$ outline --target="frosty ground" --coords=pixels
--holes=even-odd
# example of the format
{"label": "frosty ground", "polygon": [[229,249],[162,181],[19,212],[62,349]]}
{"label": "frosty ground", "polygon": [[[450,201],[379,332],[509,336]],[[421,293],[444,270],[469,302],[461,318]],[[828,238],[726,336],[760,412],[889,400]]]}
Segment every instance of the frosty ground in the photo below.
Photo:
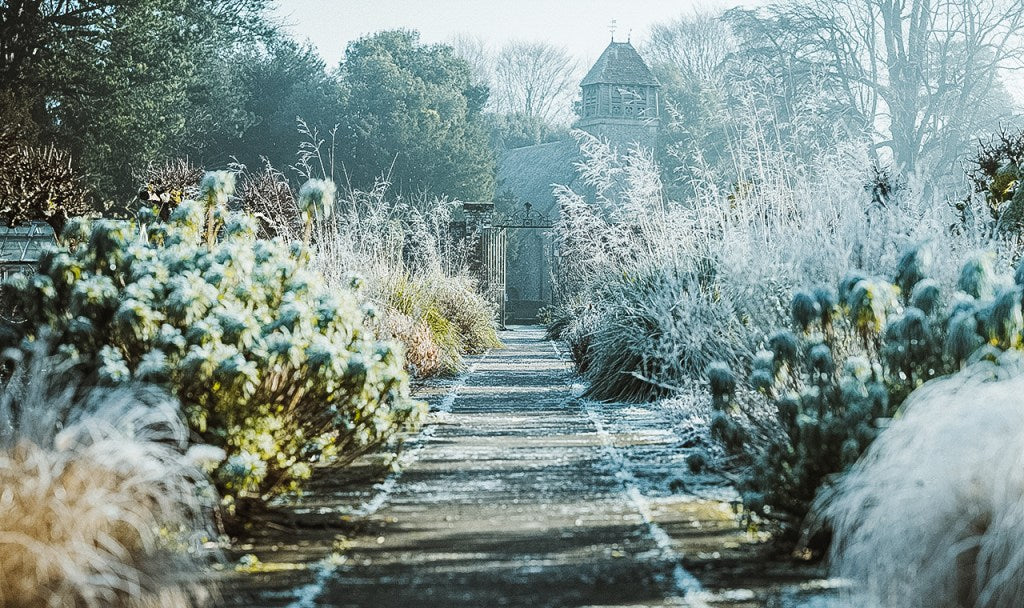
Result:
{"label": "frosty ground", "polygon": [[827,606],[833,585],[818,570],[768,558],[757,548],[757,536],[737,525],[732,491],[720,479],[681,473],[695,441],[675,411],[586,401],[558,343],[544,340],[543,330],[517,326],[501,336],[507,347],[473,359],[467,372],[455,380],[420,391],[432,403],[429,423],[404,447],[402,472],[352,485],[353,472],[324,469],[301,501],[262,525],[239,548],[240,568],[224,577],[223,604],[242,606],[724,606]]}

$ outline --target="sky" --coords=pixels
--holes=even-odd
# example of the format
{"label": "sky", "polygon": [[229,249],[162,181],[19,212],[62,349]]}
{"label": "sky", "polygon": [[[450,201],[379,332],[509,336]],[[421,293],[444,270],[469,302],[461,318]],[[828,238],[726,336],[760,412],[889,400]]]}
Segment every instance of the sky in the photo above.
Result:
{"label": "sky", "polygon": [[429,43],[450,41],[456,34],[469,34],[483,38],[495,48],[510,40],[543,40],[565,47],[586,65],[595,61],[611,39],[610,24],[616,22],[616,40],[622,41],[631,36],[634,43],[641,42],[651,24],[668,20],[698,9],[718,10],[741,4],[753,4],[752,0],[279,0],[277,14],[294,36],[311,41],[331,67],[337,64],[347,43],[367,34],[386,29],[407,28],[420,30],[423,41]]}

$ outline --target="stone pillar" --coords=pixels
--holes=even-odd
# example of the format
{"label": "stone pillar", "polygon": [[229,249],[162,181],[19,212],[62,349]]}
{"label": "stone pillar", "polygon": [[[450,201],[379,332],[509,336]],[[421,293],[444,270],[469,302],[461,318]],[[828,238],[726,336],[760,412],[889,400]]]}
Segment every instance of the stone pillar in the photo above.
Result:
{"label": "stone pillar", "polygon": [[466,236],[469,254],[469,269],[478,279],[481,283],[481,287],[486,289],[487,275],[487,263],[483,242],[485,235],[492,227],[495,206],[493,202],[464,202],[463,207],[466,224]]}

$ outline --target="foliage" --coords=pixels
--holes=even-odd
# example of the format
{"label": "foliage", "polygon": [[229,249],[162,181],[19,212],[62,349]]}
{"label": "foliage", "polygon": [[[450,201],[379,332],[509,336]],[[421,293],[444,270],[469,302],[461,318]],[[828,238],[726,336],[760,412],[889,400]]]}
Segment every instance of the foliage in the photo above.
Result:
{"label": "foliage", "polygon": [[927,385],[914,393],[861,459],[817,505],[834,530],[833,572],[851,581],[859,598],[873,605],[897,605],[908,608],[950,608],[962,606],[1005,608],[1018,605],[1024,593],[1024,571],[1020,530],[1024,522],[1024,479],[1019,461],[1024,450],[1024,419],[1021,415],[1020,396],[1024,386],[1019,355],[1007,353],[995,361],[982,361],[948,378]]}
{"label": "foliage", "polygon": [[452,48],[444,45],[423,45],[417,32],[399,30],[381,32],[349,43],[339,73],[346,93],[342,113],[345,118],[338,133],[341,152],[338,160],[344,166],[345,180],[356,189],[371,190],[383,175],[400,194],[411,195],[422,191],[467,200],[487,200],[493,193],[494,156],[480,115],[487,100],[487,89],[472,82],[468,64],[455,56]]}
{"label": "foliage", "polygon": [[[559,335],[567,341],[579,368],[591,383],[591,396],[603,399],[649,400],[664,396],[703,378],[709,362],[723,359],[742,373],[748,371],[763,339],[789,316],[789,296],[800,285],[836,280],[849,266],[894,266],[898,249],[913,237],[935,236],[952,252],[964,245],[946,238],[944,208],[924,204],[910,188],[894,192],[888,205],[876,204],[865,186],[873,175],[870,160],[843,148],[803,162],[763,141],[752,149],[737,148],[738,172],[753,177],[742,189],[719,189],[713,181],[703,182],[690,199],[678,202],[666,200],[659,174],[648,152],[633,151],[622,157],[594,138],[580,136],[586,160],[580,165],[582,192],[559,188],[560,215],[556,231],[560,256],[556,271]],[[952,281],[953,270],[943,261],[935,271],[944,281]]]}
{"label": "foliage", "polygon": [[466,274],[438,282],[435,298],[441,314],[451,322],[459,337],[460,351],[470,355],[482,354],[487,350],[502,347],[495,330],[495,312],[492,305],[481,298],[473,281]]}
{"label": "foliage", "polygon": [[590,383],[586,396],[609,401],[648,401],[671,394],[684,379],[700,376],[710,362],[721,356],[738,363],[749,339],[730,303],[715,298],[717,288],[715,278],[672,268],[653,268],[645,272],[641,269],[636,276],[626,275],[613,282],[602,295],[602,314],[589,335],[582,365],[584,376]]}
{"label": "foliage", "polygon": [[39,129],[45,141],[58,142],[72,153],[102,200],[134,187],[128,180],[133,171],[157,159],[184,154],[195,156],[205,151],[217,134],[242,129],[250,120],[237,103],[236,92],[225,68],[232,53],[264,37],[270,28],[262,15],[268,4],[265,0],[136,0],[127,3],[107,0],[61,2],[13,2],[0,4],[1,51],[0,56],[0,90],[13,93],[19,104],[30,109],[31,126]]}
{"label": "foliage", "polygon": [[305,229],[294,191],[285,175],[265,160],[255,171],[245,165],[237,164],[232,167],[236,170],[237,180],[236,196],[239,206],[259,221],[259,236],[266,238],[280,237],[298,239]]}
{"label": "foliage", "polygon": [[327,68],[323,60],[309,43],[300,44],[280,32],[274,32],[254,44],[244,46],[230,56],[227,62],[228,78],[237,101],[242,119],[232,130],[222,129],[213,132],[209,141],[203,143],[209,163],[224,164],[230,160],[252,167],[267,165],[284,168],[294,162],[293,153],[303,141],[304,134],[296,127],[297,117],[318,128],[325,129],[344,119],[342,109],[343,95],[341,82]]}
{"label": "foliage", "polygon": [[[985,210],[990,217],[996,232],[1004,231],[1018,233],[1024,228],[1024,189],[1017,187],[1020,176],[1020,168],[1024,163],[1024,129],[1013,132],[1003,129],[987,141],[980,141],[976,155],[972,159],[967,174],[975,195],[982,195]],[[972,197],[958,203],[956,208],[961,212],[963,221],[967,221],[971,209]]]}
{"label": "foliage", "polygon": [[[900,258],[894,283],[853,272],[839,284],[838,295],[827,289],[796,293],[792,303],[793,331],[784,330],[772,335],[754,361],[747,383],[760,396],[739,398],[727,385],[711,383],[717,413],[712,429],[741,466],[738,486],[747,509],[781,524],[784,533],[795,534],[819,490],[858,459],[878,434],[881,422],[891,417],[910,393],[930,379],[950,374],[974,358],[995,356],[999,351],[1022,347],[1021,288],[1006,277],[995,276],[990,255],[973,256],[963,266],[955,293],[945,293],[929,278],[931,255],[916,247]],[[766,400],[773,415],[750,415],[765,410],[759,400]]]}
{"label": "foliage", "polygon": [[417,276],[406,274],[398,274],[383,279],[379,299],[384,308],[382,327],[391,329],[395,338],[408,344],[407,359],[411,370],[418,376],[441,374],[451,375],[463,370],[463,354],[480,354],[491,348],[500,348],[501,344],[495,331],[493,306],[482,299],[466,275],[445,279],[436,275]]}
{"label": "foliage", "polygon": [[390,344],[377,342],[365,327],[356,295],[347,289],[327,288],[311,266],[310,252],[298,243],[255,238],[255,219],[248,214],[227,212],[225,204],[235,177],[231,173],[208,173],[201,182],[202,200],[185,201],[163,222],[149,209],[140,214],[138,222],[106,220],[73,222],[63,234],[64,245],[43,255],[36,277],[16,276],[4,285],[5,296],[17,302],[30,323],[7,329],[13,339],[35,336],[43,326],[53,332],[61,348],[102,386],[142,381],[165,386],[182,401],[192,430],[204,441],[226,449],[229,458],[213,473],[219,487],[230,497],[257,499],[298,486],[318,460],[347,462],[391,439],[397,431],[417,421],[422,405],[410,400],[400,354]]}
{"label": "foliage", "polygon": [[186,159],[178,159],[159,163],[152,163],[136,180],[144,184],[138,194],[143,206],[154,206],[160,218],[166,220],[172,210],[184,200],[198,196],[200,181],[206,172]]}
{"label": "foliage", "polygon": [[440,309],[435,284],[430,281],[412,277],[408,275],[398,275],[391,278],[383,291],[384,297],[383,302],[386,308],[413,320],[416,326],[424,328],[429,332],[430,340],[436,347],[440,359],[438,371],[443,374],[454,374],[462,370],[461,344],[458,330]]}
{"label": "foliage", "polygon": [[17,135],[12,126],[0,127],[0,222],[12,226],[38,220],[45,221],[59,234],[70,217],[90,214],[93,210],[88,190],[81,178],[73,168],[70,157],[66,152],[53,146],[38,146],[30,145]]}
{"label": "foliage", "polygon": [[[457,204],[444,199],[431,199],[424,195],[408,200],[391,197],[388,182],[379,182],[372,191],[347,190],[338,202],[336,211],[325,221],[317,222],[311,236],[315,249],[314,262],[330,285],[345,288],[352,280],[362,284],[374,316],[373,326],[383,335],[388,335],[405,344],[407,368],[419,377],[454,373],[463,368],[463,355],[501,346],[495,330],[495,307],[485,299],[467,272],[468,253],[466,240],[453,231],[452,214]],[[325,158],[319,141],[314,138],[309,144],[302,164],[307,175],[328,175],[333,168],[331,156]],[[282,199],[281,214],[274,216],[270,231],[281,234],[293,234],[298,205]]]}
{"label": "foliage", "polygon": [[428,378],[453,373],[459,369],[456,353],[442,351],[435,338],[435,333],[425,319],[415,317],[390,307],[375,316],[370,323],[377,335],[390,337],[404,346],[405,369],[415,378]]}
{"label": "foliage", "polygon": [[63,357],[48,355],[45,340],[16,355],[13,372],[0,388],[0,487],[4,488],[0,504],[0,566],[5,582],[0,588],[0,606],[109,606],[122,608],[198,606],[204,599],[199,542],[213,531],[205,517],[215,500],[205,473],[185,452],[189,435],[176,403],[161,392],[138,387],[82,389]]}

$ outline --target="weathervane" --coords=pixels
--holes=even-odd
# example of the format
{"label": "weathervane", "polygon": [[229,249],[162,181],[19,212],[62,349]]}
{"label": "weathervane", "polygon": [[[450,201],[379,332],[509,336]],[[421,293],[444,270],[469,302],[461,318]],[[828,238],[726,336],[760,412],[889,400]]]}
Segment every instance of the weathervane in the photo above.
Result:
{"label": "weathervane", "polygon": [[608,27],[611,34],[611,41],[614,42],[615,40],[615,35],[617,28],[617,19],[612,19]]}

